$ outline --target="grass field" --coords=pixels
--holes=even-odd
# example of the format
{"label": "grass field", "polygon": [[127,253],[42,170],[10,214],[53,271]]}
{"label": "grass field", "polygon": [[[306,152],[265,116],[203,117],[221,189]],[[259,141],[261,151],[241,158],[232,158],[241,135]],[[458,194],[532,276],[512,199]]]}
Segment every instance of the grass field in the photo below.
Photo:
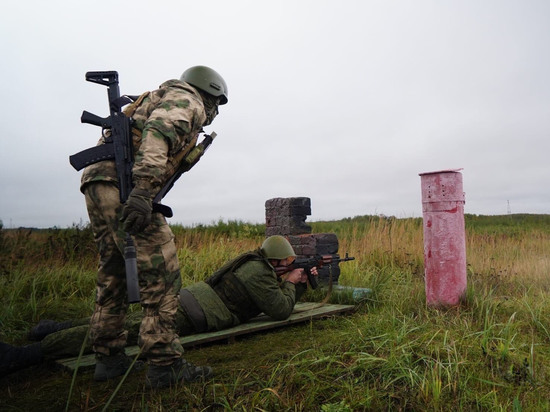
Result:
{"label": "grass field", "polygon": [[[144,387],[144,372],[129,376],[118,388],[119,382],[95,383],[89,370],[74,376],[46,364],[21,371],[0,379],[0,411],[45,410],[115,410],[155,411],[160,410],[250,410],[345,411],[382,410],[447,411],[451,410],[550,411],[550,215],[466,216],[468,287],[461,306],[439,310],[424,305],[422,219],[401,219],[367,216],[311,224],[315,233],[332,232],[338,235],[341,254],[348,252],[357,259],[341,266],[340,284],[372,288],[373,294],[357,305],[356,313],[240,338],[235,343],[207,345],[186,351],[190,361],[215,367],[215,378],[203,383],[181,385],[167,390],[151,391]],[[41,319],[63,320],[88,316],[92,310],[97,255],[89,227],[76,226],[64,229],[34,230],[0,230],[0,341],[24,345],[27,329]],[[203,279],[227,260],[245,250],[256,248],[264,238],[264,226],[237,222],[220,222],[207,226],[186,227],[174,226],[184,285]],[[324,292],[309,291],[306,300],[323,300]],[[350,303],[349,298],[333,295],[330,299],[336,303]]]}

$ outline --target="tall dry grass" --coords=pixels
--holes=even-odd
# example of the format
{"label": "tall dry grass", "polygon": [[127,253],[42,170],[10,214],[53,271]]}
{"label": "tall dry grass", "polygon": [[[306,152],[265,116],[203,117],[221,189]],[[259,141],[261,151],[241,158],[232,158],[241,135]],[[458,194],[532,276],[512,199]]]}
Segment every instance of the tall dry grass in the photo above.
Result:
{"label": "tall dry grass", "polygon": [[[357,259],[341,265],[340,284],[372,288],[372,295],[357,304],[356,314],[243,339],[228,347],[210,346],[189,353],[192,361],[214,365],[217,371],[215,379],[203,384],[185,385],[160,394],[150,394],[143,390],[141,376],[130,377],[111,405],[115,409],[146,410],[179,409],[183,403],[192,409],[253,410],[312,410],[335,411],[366,410],[519,410],[535,411],[550,410],[550,311],[548,286],[550,239],[550,216],[466,217],[468,288],[461,306],[445,309],[427,308],[424,297],[422,219],[397,219],[373,215],[332,222],[315,222],[311,224],[315,233],[332,232],[338,235],[341,255],[346,252]],[[87,228],[67,231],[5,232],[1,238],[0,306],[1,338],[13,342],[25,340],[22,330],[44,316],[64,321],[70,309],[75,316],[90,313],[97,258]],[[230,258],[258,246],[263,239],[263,226],[234,222],[189,228],[174,226],[184,285],[201,280]],[[57,398],[47,395],[69,387],[62,375],[54,375],[59,381],[44,382],[30,378],[20,384],[10,383],[0,394],[0,404],[19,410],[55,405]],[[84,396],[70,400],[73,409],[100,408],[102,400],[109,399],[112,387],[95,385],[85,373],[78,383]],[[30,389],[36,398],[21,399],[13,394]],[[309,293],[307,298],[322,299],[325,292]]]}

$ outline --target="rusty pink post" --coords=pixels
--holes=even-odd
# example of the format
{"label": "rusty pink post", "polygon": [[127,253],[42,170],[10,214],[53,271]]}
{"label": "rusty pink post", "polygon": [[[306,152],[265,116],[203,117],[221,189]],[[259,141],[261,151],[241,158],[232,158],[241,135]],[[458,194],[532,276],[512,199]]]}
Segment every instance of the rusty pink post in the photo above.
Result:
{"label": "rusty pink post", "polygon": [[461,169],[453,169],[434,172],[420,173],[422,195],[425,277],[426,299],[428,305],[435,306],[446,306],[458,304],[466,289],[467,284],[466,271],[466,258],[464,208],[465,199],[463,188]]}

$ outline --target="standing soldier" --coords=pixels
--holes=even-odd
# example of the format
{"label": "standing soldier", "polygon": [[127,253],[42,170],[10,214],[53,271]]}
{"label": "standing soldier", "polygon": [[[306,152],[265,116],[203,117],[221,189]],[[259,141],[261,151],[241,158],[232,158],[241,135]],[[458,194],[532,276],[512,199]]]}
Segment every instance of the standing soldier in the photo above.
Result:
{"label": "standing soldier", "polygon": [[[91,321],[90,333],[96,358],[94,379],[101,381],[124,374],[132,362],[124,353],[128,332],[123,328],[128,307],[125,271],[124,244],[126,231],[135,237],[141,303],[144,313],[139,332],[139,345],[149,364],[146,384],[153,387],[167,386],[180,380],[191,381],[210,376],[213,370],[207,366],[197,367],[186,361],[175,328],[175,318],[178,305],[177,295],[181,287],[181,281],[174,237],[163,215],[152,211],[153,198],[169,183],[172,176],[177,173],[182,160],[196,144],[198,135],[204,126],[209,125],[218,113],[218,106],[228,103],[228,92],[226,82],[216,71],[204,66],[194,66],[185,71],[179,80],[167,80],[156,90],[145,93],[125,111],[133,119],[132,130],[135,158],[132,174],[134,186],[125,204],[121,204],[115,164],[112,160],[101,161],[87,167],[82,175],[81,190],[84,194],[91,224],[100,255],[95,309]],[[98,144],[104,144],[103,137]]]}

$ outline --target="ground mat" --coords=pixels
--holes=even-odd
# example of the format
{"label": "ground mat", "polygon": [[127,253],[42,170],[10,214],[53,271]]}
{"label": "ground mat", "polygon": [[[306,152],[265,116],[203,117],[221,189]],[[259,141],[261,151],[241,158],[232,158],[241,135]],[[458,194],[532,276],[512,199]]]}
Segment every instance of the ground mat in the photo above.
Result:
{"label": "ground mat", "polygon": [[[238,326],[220,331],[203,333],[185,336],[180,338],[182,345],[186,347],[223,340],[230,341],[234,339],[238,336],[282,327],[302,322],[329,317],[335,315],[354,311],[355,305],[320,304],[315,302],[304,302],[296,304],[293,314],[285,320],[279,321],[275,321],[265,315],[258,316],[245,323]],[[91,367],[95,365],[95,358],[93,354],[81,356],[79,363],[77,357],[57,360],[56,363],[73,371],[76,367],[78,363],[78,369]],[[126,348],[127,355],[134,356],[139,352],[138,346],[131,346]]]}

